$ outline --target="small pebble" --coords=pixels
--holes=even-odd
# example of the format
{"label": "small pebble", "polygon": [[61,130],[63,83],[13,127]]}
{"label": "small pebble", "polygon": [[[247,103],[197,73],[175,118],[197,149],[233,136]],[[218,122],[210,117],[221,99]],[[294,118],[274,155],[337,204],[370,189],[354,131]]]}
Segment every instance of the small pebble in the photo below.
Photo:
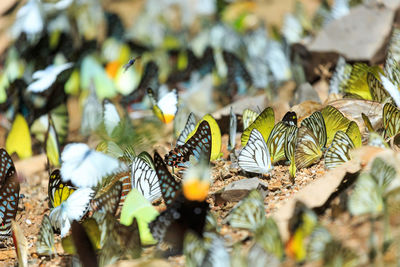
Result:
{"label": "small pebble", "polygon": [[26,218],[26,223],[27,225],[31,225],[32,224],[31,220],[27,219]]}

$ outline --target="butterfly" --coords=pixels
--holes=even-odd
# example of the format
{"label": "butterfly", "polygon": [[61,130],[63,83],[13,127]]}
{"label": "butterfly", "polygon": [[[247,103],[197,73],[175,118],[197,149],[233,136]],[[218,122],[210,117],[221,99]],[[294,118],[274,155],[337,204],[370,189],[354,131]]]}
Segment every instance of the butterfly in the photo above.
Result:
{"label": "butterfly", "polygon": [[94,82],[92,81],[89,86],[89,94],[85,100],[83,106],[81,125],[80,131],[84,136],[88,136],[91,132],[96,130],[102,122],[103,116],[103,108],[101,104],[98,99],[96,92],[96,88]]}
{"label": "butterfly", "polygon": [[14,220],[11,221],[11,226],[12,236],[16,253],[18,261],[18,266],[28,266],[28,242],[19,224]]}
{"label": "butterfly", "polygon": [[15,168],[11,158],[7,152],[3,149],[0,149],[0,158],[1,162],[0,173],[0,233],[0,239],[3,239],[11,234],[11,223],[15,218],[17,211],[18,206],[20,185],[17,179],[17,176]]}
{"label": "butterfly", "polygon": [[104,101],[103,109],[103,113],[104,123],[107,134],[111,137],[115,128],[120,124],[121,119],[115,106],[115,105],[108,101]]}
{"label": "butterfly", "polygon": [[132,188],[136,188],[140,192],[141,192],[143,196],[151,202],[157,199],[161,196],[161,192],[159,180],[156,171],[144,160],[139,156],[133,160],[131,174],[131,182]]}
{"label": "butterfly", "polygon": [[63,202],[68,199],[68,198],[77,188],[73,186],[71,182],[62,182],[60,171],[57,169],[50,174],[48,187],[49,205],[50,208],[54,208],[58,206]]}
{"label": "butterfly", "polygon": [[296,170],[295,159],[295,149],[297,141],[298,131],[298,127],[295,125],[289,125],[286,131],[285,136],[284,150],[285,156],[290,162],[289,173],[291,178],[295,177]]}
{"label": "butterfly", "polygon": [[153,91],[149,88],[148,87],[147,92],[147,93],[152,101],[154,115],[155,114],[162,122],[167,123],[171,122],[174,118],[177,111],[178,96],[176,92],[176,90],[174,90],[168,93],[161,98],[157,101],[155,99]]}
{"label": "butterfly", "polygon": [[231,106],[230,115],[230,120],[229,133],[229,137],[228,150],[231,150],[235,148],[236,142],[237,123],[237,119],[236,115],[233,111],[232,107]]}
{"label": "butterfly", "polygon": [[[371,94],[370,87],[367,81],[367,77],[368,73],[370,73],[377,76],[381,69],[377,66],[371,66],[371,67],[364,63],[357,63],[353,65],[350,76],[348,80],[347,85],[344,91],[346,95],[347,94],[354,97],[357,97],[368,100],[374,100]],[[376,90],[373,87],[372,90]]]}
{"label": "butterfly", "polygon": [[380,73],[379,75],[382,82],[382,85],[385,91],[385,93],[389,95],[385,100],[385,102],[390,102],[395,103],[398,107],[400,104],[400,94],[398,90],[398,86],[396,84],[395,86],[396,82],[395,80],[394,83],[382,74]]}
{"label": "butterfly", "polygon": [[78,221],[82,219],[89,209],[90,205],[90,202],[93,198],[95,192],[90,188],[79,188],[70,195],[67,200],[63,202],[58,206],[53,209],[50,213],[49,217],[52,225],[56,229],[60,229],[62,237],[66,236],[71,226],[71,222],[75,220]]}
{"label": "butterfly", "polygon": [[347,85],[348,80],[350,76],[352,67],[351,65],[346,63],[345,59],[341,56],[340,56],[338,60],[336,65],[335,70],[329,82],[329,87],[330,93],[334,93],[339,94],[337,93],[342,93]]}
{"label": "butterfly", "polygon": [[250,135],[250,137],[246,145],[239,154],[238,161],[239,166],[244,170],[248,172],[258,173],[262,174],[265,173],[269,173],[272,169],[271,159],[268,148],[261,134],[257,129],[253,129]]}
{"label": "butterfly", "polygon": [[11,130],[9,132],[6,141],[6,150],[11,154],[15,152],[21,160],[22,159],[27,158],[32,156],[32,149],[31,138],[28,124],[23,115],[19,113],[17,113],[12,124]]}
{"label": "butterfly", "polygon": [[167,208],[167,209],[158,215],[155,220],[149,223],[150,230],[154,238],[159,241],[163,241],[169,243],[172,247],[171,254],[181,253],[183,248],[184,235],[188,230],[192,231],[201,237],[203,236],[204,227],[206,222],[206,216],[209,209],[209,204],[205,201],[190,201],[185,198],[184,194],[180,194]]}
{"label": "butterfly", "polygon": [[244,130],[241,137],[241,142],[243,147],[246,145],[250,135],[251,131],[255,128],[263,135],[265,142],[267,142],[269,136],[275,124],[275,118],[273,109],[270,107],[268,107],[262,111],[254,121],[253,123],[252,123],[246,128]]}
{"label": "butterfly", "polygon": [[95,249],[89,235],[83,225],[74,220],[72,223],[72,240],[76,249],[76,253],[78,254],[80,262],[82,266],[99,266]]}
{"label": "butterfly", "polygon": [[56,253],[55,245],[54,240],[54,232],[49,217],[46,215],[44,215],[42,221],[37,240],[36,245],[36,250],[39,256],[40,255],[52,255]]}
{"label": "butterfly", "polygon": [[390,95],[385,89],[384,86],[381,81],[378,80],[375,75],[370,72],[367,75],[367,81],[372,98],[372,99],[381,103],[382,103],[388,100],[392,103],[393,103],[393,99]]}
{"label": "butterfly", "polygon": [[318,218],[316,214],[303,203],[299,201],[297,201],[291,218],[289,220],[289,227],[288,225],[290,235],[289,239],[286,244],[285,247],[286,252],[290,257],[294,258],[297,262],[301,262],[305,260],[307,255],[306,245],[307,239],[318,225]]}
{"label": "butterfly", "polygon": [[267,145],[269,149],[270,154],[272,163],[275,163],[284,159],[285,159],[284,151],[284,147],[285,135],[288,125],[288,124],[283,121],[281,121],[276,124],[272,130],[267,140]]}
{"label": "butterfly", "polygon": [[308,117],[304,119],[301,123],[301,126],[304,126],[310,129],[313,133],[315,137],[317,137],[320,147],[322,150],[325,146],[327,141],[327,132],[324,119],[321,112],[320,111],[316,111]]}
{"label": "butterfly", "polygon": [[382,119],[384,131],[383,134],[385,139],[391,138],[392,137],[396,135],[400,130],[400,111],[393,105],[389,103],[386,103],[383,108],[383,112]]}
{"label": "butterfly", "polygon": [[325,146],[329,146],[331,143],[333,139],[335,134],[338,130],[345,131],[346,131],[347,128],[351,121],[347,118],[338,110],[334,107],[329,105],[324,108],[321,111],[325,124],[327,138]]}
{"label": "butterfly", "polygon": [[108,213],[107,213],[102,220],[100,224],[104,224],[103,233],[105,236],[104,242],[100,251],[99,257],[99,261],[101,266],[105,266],[114,262],[120,258],[127,256],[134,258],[139,258],[142,250],[140,237],[138,224],[136,218],[133,218],[132,223],[129,225],[120,224],[115,217]]}
{"label": "butterfly", "polygon": [[234,88],[237,93],[241,94],[245,93],[248,87],[252,85],[253,81],[247,69],[242,61],[233,53],[223,50],[223,58],[228,68],[228,72],[227,76],[228,84],[229,88]]}
{"label": "butterfly", "polygon": [[299,128],[297,136],[297,140],[295,150],[295,166],[299,169],[309,166],[319,161],[322,155],[322,152],[317,137],[313,133],[308,127],[303,126]]}
{"label": "butterfly", "polygon": [[171,204],[175,198],[179,195],[182,189],[181,188],[181,183],[176,181],[174,177],[172,176],[168,170],[168,169],[160,155],[156,152],[154,152],[154,160],[155,170],[157,174],[162,196],[167,206]]}
{"label": "butterfly", "polygon": [[28,85],[27,90],[36,93],[40,93],[46,90],[52,86],[52,85],[56,80],[58,75],[62,73],[64,71],[72,67],[74,63],[65,63],[57,66],[53,65],[51,65],[45,68],[47,69],[35,71],[32,76],[33,82]]}
{"label": "butterfly", "polygon": [[259,114],[256,112],[250,109],[245,109],[242,114],[243,128],[243,129],[247,129],[251,123],[252,124],[255,121]]}
{"label": "butterfly", "polygon": [[67,145],[64,149],[61,156],[62,161],[61,172],[63,182],[70,181],[75,185],[79,187],[85,187],[96,186],[101,180],[105,176],[116,172],[120,169],[121,165],[118,160],[103,153],[92,150],[85,143],[73,143]]}
{"label": "butterfly", "polygon": [[326,168],[331,169],[336,167],[343,163],[348,161],[351,159],[349,151],[354,148],[354,145],[350,138],[349,138],[347,134],[342,131],[337,131],[331,145],[327,150],[325,153],[325,164]]}
{"label": "butterfly", "polygon": [[91,207],[94,212],[99,211],[105,213],[109,213],[113,215],[115,215],[116,212],[118,208],[120,201],[122,189],[122,183],[119,181],[116,182],[99,190],[100,191],[96,194],[99,195],[91,201]]}
{"label": "butterfly", "polygon": [[188,117],[185,125],[183,130],[181,132],[176,142],[176,146],[180,146],[185,144],[187,138],[191,132],[195,129],[196,123],[194,114],[191,112]]}
{"label": "butterfly", "polygon": [[283,258],[283,246],[277,225],[271,218],[266,219],[265,212],[264,201],[262,195],[257,190],[253,190],[233,208],[225,220],[231,226],[235,228],[240,228],[249,230],[254,234],[255,242],[268,252],[273,254],[279,258]]}
{"label": "butterfly", "polygon": [[211,156],[212,144],[212,137],[210,125],[207,120],[203,120],[199,125],[195,133],[188,140],[184,145],[176,147],[165,156],[165,160],[167,165],[175,167],[182,166],[183,163],[189,161],[190,156],[193,155],[196,159],[200,158],[201,153],[204,153],[207,157],[209,162]]}

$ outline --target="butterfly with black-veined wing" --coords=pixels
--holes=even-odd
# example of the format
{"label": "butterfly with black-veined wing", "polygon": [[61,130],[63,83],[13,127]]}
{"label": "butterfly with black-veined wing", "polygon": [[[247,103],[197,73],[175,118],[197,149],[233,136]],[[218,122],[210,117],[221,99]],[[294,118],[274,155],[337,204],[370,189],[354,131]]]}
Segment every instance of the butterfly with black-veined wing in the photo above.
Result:
{"label": "butterfly with black-veined wing", "polygon": [[1,162],[0,173],[0,224],[0,239],[3,239],[11,234],[11,223],[15,218],[17,212],[19,197],[19,193],[20,187],[19,182],[17,178],[17,174],[12,160],[8,153],[4,149],[0,149],[0,158]]}
{"label": "butterfly with black-veined wing", "polygon": [[73,186],[71,182],[62,182],[61,177],[60,171],[57,169],[50,174],[49,179],[48,187],[49,205],[50,208],[54,208],[58,206],[68,198],[77,188]]}
{"label": "butterfly with black-veined wing", "polygon": [[56,253],[55,245],[54,240],[54,232],[49,217],[46,215],[44,215],[39,232],[36,244],[36,250],[39,256],[40,255],[50,255],[50,256]]}
{"label": "butterfly with black-veined wing", "polygon": [[266,143],[267,141],[269,136],[275,124],[275,117],[273,109],[271,107],[267,107],[262,111],[254,121],[253,123],[252,123],[246,128],[244,130],[241,137],[241,142],[243,147],[246,145],[250,135],[251,131],[255,128],[262,134],[265,141]]}
{"label": "butterfly with black-veined wing", "polygon": [[191,112],[188,117],[185,125],[184,128],[181,132],[176,142],[176,146],[179,146],[184,145],[189,134],[195,129],[196,123],[194,114]]}
{"label": "butterfly with black-veined wing", "polygon": [[178,167],[183,167],[185,162],[189,161],[191,155],[193,155],[197,161],[202,153],[204,153],[209,161],[211,156],[212,146],[212,136],[210,124],[204,119],[199,125],[196,131],[192,137],[190,137],[184,145],[176,147],[165,156],[165,161],[169,166]]}
{"label": "butterfly with black-veined wing", "polygon": [[245,109],[242,114],[243,128],[243,129],[247,129],[249,126],[250,125],[255,121],[259,114],[256,112],[250,109]]}
{"label": "butterfly with black-veined wing", "polygon": [[308,117],[304,119],[301,123],[301,126],[304,126],[310,129],[314,135],[317,139],[320,147],[322,150],[325,146],[327,141],[327,132],[324,119],[321,112],[320,111],[316,111]]}
{"label": "butterfly with black-veined wing", "polygon": [[91,207],[94,212],[99,211],[105,213],[109,213],[113,215],[115,215],[116,212],[118,208],[120,202],[122,189],[122,182],[118,181],[114,183],[109,185],[104,188],[100,189],[98,193],[97,191],[97,196],[91,202]]}
{"label": "butterfly with black-veined wing", "polygon": [[382,119],[384,131],[383,134],[385,139],[391,138],[392,137],[399,133],[400,129],[400,110],[396,107],[390,103],[386,103],[383,108],[383,112]]}
{"label": "butterfly with black-veined wing", "polygon": [[161,197],[161,192],[159,180],[156,171],[144,160],[139,156],[134,159],[132,164],[131,177],[132,188],[136,188],[140,192],[141,192],[143,196],[151,202]]}
{"label": "butterfly with black-veined wing", "polygon": [[166,204],[166,205],[170,205],[176,197],[180,194],[181,194],[182,187],[181,183],[175,180],[175,179],[168,170],[168,169],[160,155],[155,151],[154,154],[154,158],[155,170],[157,174],[162,196]]}
{"label": "butterfly with black-veined wing", "polygon": [[246,145],[239,154],[238,161],[239,166],[244,170],[248,172],[259,173],[261,174],[268,173],[272,170],[271,158],[269,152],[269,150],[261,134],[257,129],[253,129],[250,135],[250,137]]}
{"label": "butterfly with black-veined wing", "polygon": [[299,128],[298,132],[296,145],[295,150],[295,164],[298,169],[304,168],[309,166],[319,161],[322,155],[322,153],[317,137],[313,133],[308,127],[303,126]]}
{"label": "butterfly with black-veined wing", "polygon": [[235,149],[236,141],[237,123],[237,119],[236,115],[233,111],[232,107],[231,106],[230,113],[230,118],[229,131],[229,135],[228,150],[232,150]]}
{"label": "butterfly with black-veined wing", "polygon": [[295,149],[297,141],[298,129],[299,128],[295,125],[289,125],[286,131],[285,136],[285,141],[284,148],[285,156],[290,162],[289,170],[289,174],[291,178],[294,178],[296,173],[295,156]]}
{"label": "butterfly with black-veined wing", "polygon": [[327,150],[325,154],[325,164],[326,168],[331,169],[336,167],[345,162],[350,160],[351,159],[349,151],[354,148],[354,145],[350,138],[349,138],[347,134],[342,131],[337,131],[330,147]]}

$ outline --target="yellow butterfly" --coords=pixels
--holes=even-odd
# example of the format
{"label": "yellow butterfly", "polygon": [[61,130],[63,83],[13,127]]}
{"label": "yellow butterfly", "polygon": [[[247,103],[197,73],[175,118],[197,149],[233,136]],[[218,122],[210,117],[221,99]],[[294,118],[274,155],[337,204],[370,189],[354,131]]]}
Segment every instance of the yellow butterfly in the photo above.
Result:
{"label": "yellow butterfly", "polygon": [[51,174],[49,178],[48,190],[49,200],[49,204],[50,208],[54,208],[59,206],[63,202],[68,199],[68,198],[76,189],[70,182],[64,183],[66,182],[62,182],[61,177],[60,171],[56,168]]}
{"label": "yellow butterfly", "polygon": [[348,119],[338,110],[334,107],[329,105],[327,106],[321,110],[321,113],[324,119],[326,130],[327,137],[326,146],[327,147],[330,145],[333,139],[336,132],[340,130],[345,132],[347,128],[350,123],[350,120]]}
{"label": "yellow butterfly", "polygon": [[23,116],[19,112],[15,118],[12,125],[10,132],[8,134],[6,141],[6,150],[10,155],[15,152],[21,160],[22,159],[27,158],[32,156],[31,138],[27,122]]}
{"label": "yellow butterfly", "polygon": [[400,110],[396,107],[390,103],[386,103],[383,108],[383,114],[382,118],[384,131],[384,138],[387,139],[392,137],[396,135],[400,130]]}
{"label": "yellow butterfly", "polygon": [[298,131],[298,127],[295,125],[289,125],[287,129],[285,135],[285,139],[284,150],[286,158],[290,161],[289,174],[291,178],[295,177],[296,172],[295,157],[295,150],[297,139]]}
{"label": "yellow butterfly", "polygon": [[241,141],[243,148],[247,143],[249,139],[250,134],[253,129],[257,129],[263,136],[265,142],[267,142],[269,136],[275,124],[275,117],[273,109],[270,107],[268,107],[262,111],[260,115],[256,118],[254,122],[249,125],[243,132],[241,137]]}
{"label": "yellow butterfly", "polygon": [[322,153],[317,137],[313,133],[308,127],[303,126],[299,128],[298,133],[295,152],[295,164],[298,169],[304,168],[318,162],[322,155]]}

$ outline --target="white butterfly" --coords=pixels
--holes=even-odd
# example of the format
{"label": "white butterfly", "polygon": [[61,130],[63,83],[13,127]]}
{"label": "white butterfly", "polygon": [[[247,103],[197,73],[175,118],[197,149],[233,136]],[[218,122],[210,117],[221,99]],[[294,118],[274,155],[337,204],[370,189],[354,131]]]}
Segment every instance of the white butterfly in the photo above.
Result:
{"label": "white butterfly", "polygon": [[400,107],[400,93],[397,87],[387,78],[382,74],[380,74],[381,81],[384,88],[389,94],[393,99],[398,107]]}
{"label": "white butterfly", "polygon": [[136,188],[145,198],[151,202],[161,197],[161,191],[157,175],[155,171],[140,157],[136,157],[133,161],[132,165],[131,178],[132,188]]}
{"label": "white butterfly", "polygon": [[27,90],[35,93],[39,93],[44,91],[48,89],[56,80],[58,75],[64,71],[72,67],[74,63],[65,63],[65,64],[54,66],[56,65],[51,65],[47,67],[43,70],[39,70],[33,73],[32,77],[35,81],[30,84],[27,88]]}
{"label": "white butterfly", "polygon": [[90,202],[94,196],[95,192],[90,188],[79,188],[68,197],[68,199],[52,210],[49,216],[51,223],[55,229],[61,229],[61,237],[63,237],[68,233],[71,226],[72,221],[76,220],[77,221],[81,220],[82,218],[87,212],[90,206]]}
{"label": "white butterfly", "polygon": [[176,146],[179,146],[185,144],[187,138],[190,133],[195,129],[196,123],[195,118],[193,113],[191,112],[189,115],[183,130],[181,132],[176,142]]}
{"label": "white butterfly", "polygon": [[240,167],[244,170],[248,172],[258,173],[262,174],[265,173],[269,173],[272,168],[270,153],[262,135],[257,129],[253,129],[251,133],[248,141],[246,145],[242,150],[238,158],[238,163]]}
{"label": "white butterfly", "polygon": [[29,41],[33,41],[43,30],[44,26],[44,14],[42,4],[39,0],[29,0],[26,4],[19,9],[17,13],[14,25],[12,27],[12,34],[15,39],[19,37],[22,32],[26,33]]}
{"label": "white butterfly", "polygon": [[[159,107],[163,114],[164,118],[164,120],[168,120],[170,121],[172,120],[175,115],[177,111],[177,107],[178,97],[176,90],[174,90],[162,96],[158,101],[157,104],[158,108]],[[173,118],[170,120],[169,117]]]}
{"label": "white butterfly", "polygon": [[230,113],[230,120],[229,137],[228,150],[236,149],[235,148],[236,141],[237,125],[237,120],[236,115],[233,111],[232,107],[231,106]]}
{"label": "white butterfly", "polygon": [[110,137],[115,128],[119,123],[121,119],[115,106],[115,105],[110,102],[106,102],[104,105],[104,112],[103,114],[104,118],[104,122],[107,133]]}
{"label": "white butterfly", "polygon": [[92,81],[89,88],[90,92],[89,96],[86,99],[84,103],[82,115],[81,128],[81,132],[84,136],[89,135],[92,131],[96,130],[102,121],[102,118],[103,108],[97,97],[95,86],[93,81]]}
{"label": "white butterfly", "polygon": [[98,184],[104,176],[115,173],[122,167],[120,161],[103,153],[90,149],[85,143],[75,143],[67,145],[62,153],[61,158],[62,162],[61,171],[62,180],[65,182],[70,181],[78,187],[92,187]]}

